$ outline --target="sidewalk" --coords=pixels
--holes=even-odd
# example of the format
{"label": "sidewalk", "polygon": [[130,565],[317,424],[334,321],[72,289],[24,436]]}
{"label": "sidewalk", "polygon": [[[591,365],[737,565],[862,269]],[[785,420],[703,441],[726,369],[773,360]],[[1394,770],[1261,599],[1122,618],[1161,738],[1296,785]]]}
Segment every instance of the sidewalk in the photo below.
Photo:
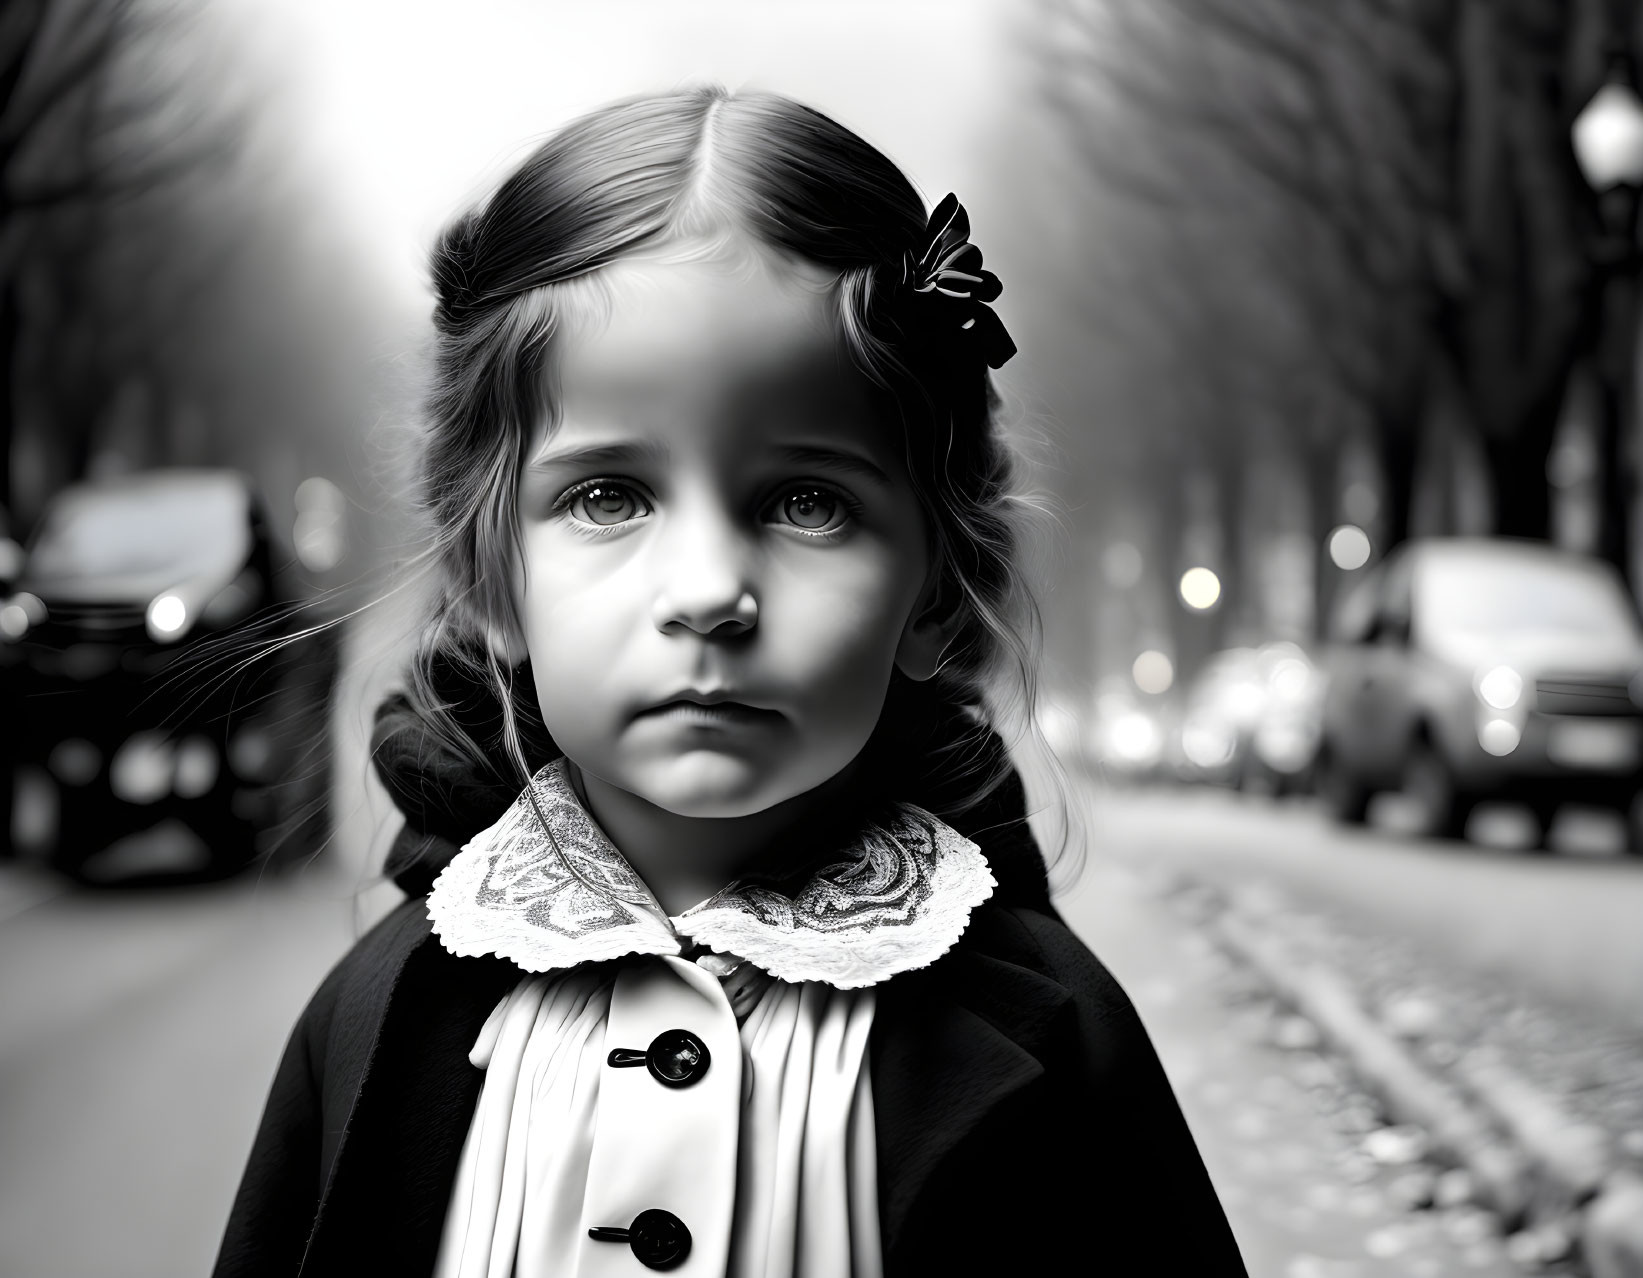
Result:
{"label": "sidewalk", "polygon": [[1211,941],[1209,932],[1160,891],[1121,866],[1092,857],[1078,886],[1057,899],[1067,919],[1118,977],[1137,1006],[1165,1065],[1225,1206],[1252,1278],[1447,1278],[1451,1275],[1510,1278],[1528,1273],[1509,1255],[1507,1239],[1467,1183],[1423,1162],[1421,1145],[1401,1128],[1386,1126],[1341,1061],[1272,998],[1265,984]]}
{"label": "sidewalk", "polygon": [[1507,1257],[1526,1272],[1589,1273],[1595,1278],[1636,1278],[1643,1273],[1643,1046],[1634,1035],[1450,966],[1441,970],[1403,938],[1377,934],[1342,910],[1302,909],[1265,888],[1227,893],[1183,879],[1159,879],[1140,890],[1212,939],[1222,955],[1276,998],[1272,1038],[1297,1053],[1332,1052],[1364,1091],[1355,1113],[1371,1155],[1401,1153],[1422,1169],[1403,1182],[1411,1204],[1423,1210],[1470,1202],[1484,1232],[1500,1238]]}

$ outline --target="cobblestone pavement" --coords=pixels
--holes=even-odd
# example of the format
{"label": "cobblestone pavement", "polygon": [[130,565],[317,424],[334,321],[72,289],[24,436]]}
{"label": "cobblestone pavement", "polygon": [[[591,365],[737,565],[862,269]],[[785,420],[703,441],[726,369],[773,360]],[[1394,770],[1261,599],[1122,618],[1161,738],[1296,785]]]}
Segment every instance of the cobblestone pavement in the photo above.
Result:
{"label": "cobblestone pavement", "polygon": [[1269,919],[1309,954],[1350,976],[1361,1003],[1433,1070],[1443,1073],[1465,1054],[1481,1052],[1509,1062],[1514,1071],[1560,1105],[1572,1118],[1611,1134],[1618,1158],[1643,1172],[1643,1035],[1584,1008],[1533,995],[1500,975],[1436,962],[1424,948],[1370,926],[1347,910],[1298,905],[1265,887],[1245,890],[1244,912]]}
{"label": "cobblestone pavement", "polygon": [[1065,916],[1125,985],[1150,1030],[1220,1193],[1253,1278],[1446,1278],[1450,1275],[1508,1276],[1532,1272],[1515,1259],[1493,1216],[1474,1205],[1465,1175],[1426,1165],[1419,1132],[1383,1124],[1371,1099],[1356,1090],[1342,1065],[1321,1051],[1309,1024],[1283,1014],[1247,974],[1232,965],[1145,881],[1115,863],[1093,859],[1078,884],[1058,899]]}
{"label": "cobblestone pavement", "polygon": [[[1194,917],[1209,917],[1224,908],[1307,963],[1320,963],[1350,987],[1352,1000],[1430,1074],[1460,1088],[1500,1132],[1513,1123],[1553,1178],[1530,1198],[1531,1223],[1505,1242],[1529,1271],[1553,1271],[1568,1264],[1569,1232],[1580,1227],[1566,1188],[1596,1169],[1643,1171],[1643,933],[1643,864],[1623,855],[1599,823],[1570,821],[1559,833],[1557,855],[1538,854],[1511,840],[1510,809],[1492,813],[1496,827],[1472,831],[1483,843],[1420,839],[1389,826],[1341,830],[1307,804],[1271,804],[1203,790],[1104,795],[1100,828],[1104,848]],[[1275,1032],[1287,1041],[1317,1036],[1310,1025],[1291,1016]]]}

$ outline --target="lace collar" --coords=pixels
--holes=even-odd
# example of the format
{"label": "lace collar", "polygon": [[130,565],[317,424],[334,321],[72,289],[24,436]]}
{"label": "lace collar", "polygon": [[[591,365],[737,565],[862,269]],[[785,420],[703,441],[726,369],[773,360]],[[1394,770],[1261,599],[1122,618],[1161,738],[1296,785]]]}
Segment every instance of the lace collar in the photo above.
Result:
{"label": "lace collar", "polygon": [[529,972],[549,971],[636,954],[677,955],[696,945],[742,958],[785,982],[821,981],[844,990],[873,985],[901,972],[927,966],[952,947],[964,930],[972,910],[991,895],[996,882],[978,846],[921,808],[901,804],[792,895],[758,884],[739,880],[678,916],[669,918],[644,883],[588,814],[573,789],[563,758],[543,768],[497,822],[471,840],[440,873],[428,898],[428,915],[444,947],[457,956],[501,956]]}

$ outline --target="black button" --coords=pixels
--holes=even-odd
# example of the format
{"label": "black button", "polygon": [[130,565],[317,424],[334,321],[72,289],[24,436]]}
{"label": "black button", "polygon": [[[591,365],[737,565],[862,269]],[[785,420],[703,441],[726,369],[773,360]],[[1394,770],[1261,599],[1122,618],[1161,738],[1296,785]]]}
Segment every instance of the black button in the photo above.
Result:
{"label": "black button", "polygon": [[671,1087],[687,1087],[704,1076],[710,1065],[711,1057],[705,1042],[687,1030],[673,1029],[659,1034],[644,1053],[622,1048],[613,1049],[607,1056],[607,1063],[613,1067],[628,1067],[643,1063],[658,1082]]}
{"label": "black button", "polygon": [[653,1077],[667,1086],[681,1087],[690,1085],[706,1074],[710,1064],[710,1053],[705,1043],[687,1030],[675,1029],[665,1031],[653,1040],[647,1053],[646,1064]]}
{"label": "black button", "polygon": [[690,1252],[692,1239],[688,1229],[678,1217],[664,1209],[648,1209],[639,1213],[626,1229],[618,1227],[594,1227],[589,1229],[589,1237],[602,1241],[626,1241],[640,1263],[651,1269],[664,1270],[675,1267],[684,1261]]}
{"label": "black button", "polygon": [[677,1216],[663,1209],[649,1209],[636,1216],[630,1226],[630,1245],[637,1259],[648,1268],[660,1270],[674,1267],[683,1262],[690,1252],[692,1240],[689,1230]]}

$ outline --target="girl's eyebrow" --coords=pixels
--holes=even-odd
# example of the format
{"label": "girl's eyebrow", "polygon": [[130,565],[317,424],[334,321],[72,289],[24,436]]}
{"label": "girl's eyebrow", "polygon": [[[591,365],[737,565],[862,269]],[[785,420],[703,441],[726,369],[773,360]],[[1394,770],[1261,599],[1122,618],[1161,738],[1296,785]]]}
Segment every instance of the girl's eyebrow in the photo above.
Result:
{"label": "girl's eyebrow", "polygon": [[879,466],[866,457],[854,452],[821,446],[793,444],[779,446],[772,451],[784,461],[803,466],[815,466],[860,475],[886,486],[892,486],[891,477]]}
{"label": "girl's eyebrow", "polygon": [[658,441],[635,441],[605,445],[594,445],[554,452],[551,446],[538,453],[529,463],[531,468],[562,467],[575,469],[598,468],[642,461],[655,463],[666,462],[668,450]]}

